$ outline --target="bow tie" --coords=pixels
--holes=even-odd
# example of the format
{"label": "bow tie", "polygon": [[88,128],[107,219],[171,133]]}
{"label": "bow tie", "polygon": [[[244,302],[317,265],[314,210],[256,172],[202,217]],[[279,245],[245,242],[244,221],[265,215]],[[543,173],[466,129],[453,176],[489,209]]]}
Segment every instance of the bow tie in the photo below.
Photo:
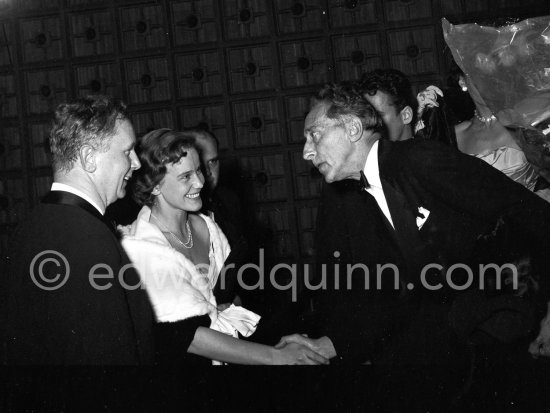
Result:
{"label": "bow tie", "polygon": [[360,174],[360,190],[362,191],[369,188],[370,186],[370,185],[363,171],[361,169]]}

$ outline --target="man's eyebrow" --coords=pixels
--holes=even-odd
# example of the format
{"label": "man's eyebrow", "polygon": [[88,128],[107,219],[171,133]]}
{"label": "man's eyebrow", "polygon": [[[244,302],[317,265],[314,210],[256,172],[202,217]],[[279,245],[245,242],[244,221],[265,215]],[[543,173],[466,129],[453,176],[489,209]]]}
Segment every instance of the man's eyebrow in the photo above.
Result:
{"label": "man's eyebrow", "polygon": [[318,129],[320,125],[318,124],[320,123],[315,123],[309,127],[304,130],[307,132],[309,132],[315,129]]}

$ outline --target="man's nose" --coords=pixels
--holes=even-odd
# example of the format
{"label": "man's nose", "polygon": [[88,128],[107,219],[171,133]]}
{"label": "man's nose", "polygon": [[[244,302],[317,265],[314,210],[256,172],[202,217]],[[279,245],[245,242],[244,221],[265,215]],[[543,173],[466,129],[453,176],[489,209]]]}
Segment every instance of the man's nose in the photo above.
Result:
{"label": "man's nose", "polygon": [[141,164],[137,155],[134,150],[132,150],[131,155],[131,169],[136,170],[140,168],[141,166]]}
{"label": "man's nose", "polygon": [[304,144],[303,153],[303,159],[304,159],[309,161],[314,159],[316,153],[315,152],[313,143],[309,142],[307,142]]}

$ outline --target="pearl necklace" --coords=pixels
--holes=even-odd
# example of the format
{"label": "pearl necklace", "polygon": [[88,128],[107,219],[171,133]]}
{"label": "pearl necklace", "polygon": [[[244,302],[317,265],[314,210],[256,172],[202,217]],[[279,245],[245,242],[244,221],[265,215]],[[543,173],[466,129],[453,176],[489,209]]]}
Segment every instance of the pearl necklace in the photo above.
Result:
{"label": "pearl necklace", "polygon": [[474,112],[475,117],[481,122],[488,126],[491,122],[496,121],[497,119],[494,114],[492,114],[488,117],[481,116],[476,109]]}
{"label": "pearl necklace", "polygon": [[165,227],[161,221],[152,213],[151,214],[151,215],[157,222],[163,231],[163,232],[167,232],[169,234],[180,244],[186,249],[190,249],[194,246],[192,234],[188,218],[188,214],[187,217],[185,226],[188,233],[188,238],[186,242],[183,242],[176,234],[172,233],[169,229]]}

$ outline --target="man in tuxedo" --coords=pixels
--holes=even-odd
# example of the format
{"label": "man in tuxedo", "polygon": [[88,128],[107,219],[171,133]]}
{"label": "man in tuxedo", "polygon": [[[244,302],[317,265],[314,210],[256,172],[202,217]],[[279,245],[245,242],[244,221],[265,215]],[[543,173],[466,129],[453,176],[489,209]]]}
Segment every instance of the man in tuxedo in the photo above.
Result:
{"label": "man in tuxedo", "polygon": [[[313,322],[317,326],[310,330],[321,336],[318,340],[296,335],[282,337],[280,344],[293,341],[304,344],[332,359],[337,358],[345,362],[393,365],[416,364],[434,365],[461,364],[464,349],[457,345],[456,331],[449,325],[448,316],[454,300],[468,283],[470,270],[474,279],[477,274],[476,247],[481,236],[493,232],[500,222],[506,222],[519,240],[529,247],[537,267],[542,270],[548,269],[548,257],[546,251],[550,250],[550,205],[482,161],[437,143],[411,139],[399,143],[382,139],[385,129],[380,115],[351,83],[326,85],[313,99],[304,127],[305,142],[303,156],[321,172],[326,182],[319,206],[317,230],[317,265],[324,265],[325,291],[319,293],[315,304],[318,310]],[[550,321],[546,316],[539,335],[530,348],[539,355],[550,356]],[[362,274],[354,271],[350,281],[346,279],[346,265],[364,264],[370,272],[370,286]],[[384,272],[377,282],[378,265],[392,264],[394,271]],[[542,274],[541,289],[548,299],[548,277]]]}
{"label": "man in tuxedo", "polygon": [[113,224],[105,220],[103,215],[107,206],[125,195],[127,182],[140,163],[134,150],[135,134],[123,103],[107,97],[97,96],[58,105],[50,135],[54,175],[51,190],[17,231],[10,268],[3,280],[5,318],[3,344],[4,362],[8,364],[53,364],[62,365],[119,364],[132,365],[153,363],[153,311],[145,291],[139,287],[140,280],[120,244]]}

